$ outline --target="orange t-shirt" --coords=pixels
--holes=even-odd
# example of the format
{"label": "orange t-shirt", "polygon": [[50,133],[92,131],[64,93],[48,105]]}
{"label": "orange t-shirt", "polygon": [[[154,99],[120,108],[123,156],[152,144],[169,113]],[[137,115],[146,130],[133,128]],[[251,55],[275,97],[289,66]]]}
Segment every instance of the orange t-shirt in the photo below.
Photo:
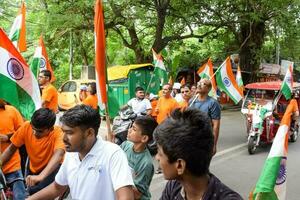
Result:
{"label": "orange t-shirt", "polygon": [[42,101],[44,101],[49,102],[47,107],[50,109],[55,113],[59,112],[58,111],[58,94],[56,88],[51,84],[47,85],[44,89],[43,87],[42,94]]}
{"label": "orange t-shirt", "polygon": [[153,100],[149,103],[151,103],[152,109],[151,116],[155,118],[157,117],[157,112],[156,114],[155,109],[157,106],[158,100]]}
{"label": "orange t-shirt", "polygon": [[90,106],[94,109],[97,110],[98,103],[98,99],[96,95],[89,95],[81,102],[84,104]]}
{"label": "orange t-shirt", "polygon": [[188,102],[184,100],[178,103],[179,104],[179,108],[183,109],[182,110],[187,108],[188,106]]}
{"label": "orange t-shirt", "polygon": [[50,160],[55,150],[60,149],[65,149],[63,141],[63,133],[60,127],[54,125],[54,130],[50,132],[47,136],[38,139],[34,136],[31,125],[29,121],[27,121],[21,126],[11,138],[11,142],[17,147],[21,147],[24,143],[30,160],[30,169],[32,173],[38,173],[42,171],[46,166]]}
{"label": "orange t-shirt", "polygon": [[177,102],[174,98],[171,97],[171,98],[160,97],[158,101],[157,107],[158,109],[157,121],[158,123],[159,124],[168,117],[171,112],[175,109],[179,107],[178,103]]}
{"label": "orange t-shirt", "polygon": [[[14,106],[5,105],[5,111],[4,109],[0,109],[0,116],[1,120],[0,127],[0,133],[5,135],[13,133],[24,123],[23,119],[21,115],[16,108],[12,107]],[[2,170],[4,174],[10,173],[21,169],[20,161],[21,163],[20,157],[18,149],[13,155],[9,161],[2,166]],[[9,140],[8,142],[1,142],[1,153],[3,153],[6,148],[10,145],[10,144]]]}

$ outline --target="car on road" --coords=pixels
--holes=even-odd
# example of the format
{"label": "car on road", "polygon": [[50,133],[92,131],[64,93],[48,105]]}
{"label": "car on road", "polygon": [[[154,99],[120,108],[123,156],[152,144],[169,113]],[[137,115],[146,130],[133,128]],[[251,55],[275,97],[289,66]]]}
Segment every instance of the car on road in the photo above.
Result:
{"label": "car on road", "polygon": [[58,90],[58,102],[59,110],[64,111],[62,110],[67,110],[73,107],[79,103],[81,102],[79,98],[80,88],[85,85],[86,86],[87,86],[91,83],[96,81],[91,79],[88,79],[84,80],[69,80],[63,83]]}

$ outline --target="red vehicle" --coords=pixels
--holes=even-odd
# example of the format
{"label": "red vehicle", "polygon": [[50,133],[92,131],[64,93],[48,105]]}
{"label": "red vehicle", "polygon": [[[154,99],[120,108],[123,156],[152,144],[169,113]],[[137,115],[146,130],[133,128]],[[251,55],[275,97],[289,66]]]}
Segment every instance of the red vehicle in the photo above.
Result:
{"label": "red vehicle", "polygon": [[[285,98],[280,91],[281,81],[274,82],[262,82],[252,83],[245,86],[248,91],[243,102],[242,106],[241,111],[244,115],[246,119],[246,123],[248,138],[248,150],[249,154],[254,154],[256,150],[260,143],[272,143],[279,126],[284,113],[289,102]],[[292,126],[292,131],[290,131],[290,142],[296,142],[298,135],[298,123]],[[293,93],[299,93],[300,89],[300,83],[293,83]],[[299,101],[299,98],[296,100]]]}

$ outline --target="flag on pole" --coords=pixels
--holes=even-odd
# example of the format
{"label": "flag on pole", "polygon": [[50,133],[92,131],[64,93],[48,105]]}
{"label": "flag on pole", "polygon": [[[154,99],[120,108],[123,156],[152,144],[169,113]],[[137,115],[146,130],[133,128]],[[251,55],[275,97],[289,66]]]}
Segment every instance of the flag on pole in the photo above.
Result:
{"label": "flag on pole", "polygon": [[40,92],[37,80],[31,71],[26,62],[10,40],[6,35],[2,29],[0,29],[0,97],[8,102],[17,108],[28,121],[31,117],[31,116],[36,109],[40,108],[41,102]]}
{"label": "flag on pole", "polygon": [[157,54],[152,48],[153,58],[153,59],[155,70],[154,68],[154,73],[161,81],[162,86],[163,84],[167,83],[167,72],[163,62],[163,58],[162,58],[161,54]]}
{"label": "flag on pole", "polygon": [[211,91],[209,92],[209,96],[210,96],[216,99],[217,97],[217,88],[215,78],[213,75],[213,65],[211,59],[209,58],[207,62],[201,66],[197,72],[200,77],[203,78],[209,79],[211,81],[212,87]]}
{"label": "flag on pole", "polygon": [[21,52],[23,52],[27,50],[26,43],[26,30],[25,21],[26,9],[25,4],[23,1],[22,4],[18,14],[14,21],[10,31],[9,37],[10,39],[18,50]]}
{"label": "flag on pole", "polygon": [[101,109],[104,109],[104,104],[108,103],[107,102],[106,76],[105,49],[105,37],[104,24],[103,9],[101,0],[96,0],[95,9],[94,25],[95,39],[95,54],[96,52],[95,61],[97,90],[98,98],[99,105]]}
{"label": "flag on pole", "polygon": [[173,85],[174,83],[173,78],[172,80],[172,76],[170,76],[169,79],[168,84]]}
{"label": "flag on pole", "polygon": [[296,110],[298,110],[296,101],[291,101],[288,106],[281,121],[280,127],[279,127],[275,137],[270,151],[258,181],[254,190],[250,193],[249,200],[286,200],[286,180],[287,176],[286,171],[286,166],[288,147],[289,129],[291,121],[291,114]]}
{"label": "flag on pole", "polygon": [[46,50],[43,40],[42,36],[40,36],[39,44],[35,51],[34,56],[34,57],[30,66],[31,69],[36,78],[37,77],[38,77],[39,72],[46,69],[50,71],[51,73],[51,78],[50,82],[54,82],[56,78],[55,77],[54,73],[50,64]]}
{"label": "flag on pole", "polygon": [[291,64],[288,69],[285,76],[281,86],[281,91],[283,95],[284,95],[286,99],[290,99],[292,95],[293,82],[293,78],[292,73],[293,75],[293,68]]}
{"label": "flag on pole", "polygon": [[243,95],[240,89],[239,88],[232,71],[231,62],[230,57],[227,57],[226,59],[219,68],[216,74],[216,78],[218,86],[220,90],[225,92],[236,104],[243,98]]}

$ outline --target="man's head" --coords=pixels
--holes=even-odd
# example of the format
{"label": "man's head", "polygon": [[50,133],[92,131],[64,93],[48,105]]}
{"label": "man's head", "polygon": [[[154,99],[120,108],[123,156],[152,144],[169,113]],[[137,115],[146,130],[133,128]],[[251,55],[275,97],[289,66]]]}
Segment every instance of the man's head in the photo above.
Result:
{"label": "man's head", "polygon": [[41,138],[49,134],[52,130],[56,120],[56,116],[54,112],[51,110],[47,108],[41,108],[36,111],[33,114],[31,118],[31,123],[30,121],[33,130],[33,134],[34,134],[36,138]]}
{"label": "man's head", "polygon": [[91,95],[95,95],[97,92],[96,87],[96,83],[92,82],[93,83],[90,83],[88,87],[88,91]]}
{"label": "man's head", "polygon": [[145,98],[145,92],[143,88],[139,86],[137,87],[136,87],[135,91],[135,95],[137,99],[141,99],[141,100]]}
{"label": "man's head", "polygon": [[212,155],[214,140],[210,120],[206,114],[196,109],[187,109],[183,111],[177,108],[170,116],[155,129],[154,136],[158,145],[158,153],[156,157],[163,171],[165,179],[176,179],[184,175],[188,174],[192,176],[199,177],[205,175],[209,172],[209,167]]}
{"label": "man's head", "polygon": [[39,85],[43,86],[44,85],[50,82],[52,76],[50,71],[48,70],[42,70],[39,74],[38,79]]}
{"label": "man's head", "polygon": [[148,116],[140,116],[136,118],[131,128],[129,129],[127,137],[128,140],[133,142],[134,143],[142,143],[146,144],[153,139],[153,132],[154,130],[157,126],[158,125],[156,121],[152,117]]}
{"label": "man's head", "polygon": [[205,78],[201,79],[197,84],[197,93],[202,94],[208,94],[210,91],[212,87],[211,82],[211,81]]}
{"label": "man's head", "polygon": [[196,94],[197,86],[197,84],[193,84],[191,87],[191,94],[192,96]]}
{"label": "man's head", "polygon": [[162,95],[165,97],[169,98],[172,90],[172,86],[169,84],[165,84],[162,88]]}
{"label": "man's head", "polygon": [[182,98],[187,101],[191,98],[192,94],[191,96],[191,89],[189,84],[184,84],[186,85],[181,86],[180,92],[181,91]]}
{"label": "man's head", "polygon": [[64,133],[64,137],[63,140],[65,144],[67,151],[72,152],[79,152],[83,150],[87,146],[94,142],[97,135],[100,124],[100,116],[98,112],[89,106],[83,105],[77,105],[64,113],[60,120],[62,129]]}

